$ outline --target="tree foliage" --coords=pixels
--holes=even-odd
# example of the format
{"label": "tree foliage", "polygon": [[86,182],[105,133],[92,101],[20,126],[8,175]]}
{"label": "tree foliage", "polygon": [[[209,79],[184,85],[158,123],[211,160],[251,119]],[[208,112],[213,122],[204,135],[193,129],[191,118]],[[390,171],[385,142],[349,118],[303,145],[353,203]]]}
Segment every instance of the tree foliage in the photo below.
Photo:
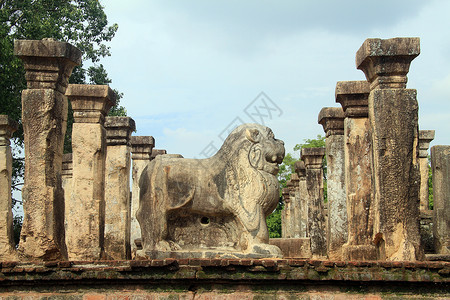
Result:
{"label": "tree foliage", "polygon": [[[19,128],[15,133],[12,140],[14,161],[13,165],[12,188],[20,191],[23,175],[23,156],[22,152],[23,140],[23,130],[21,124],[21,92],[26,86],[22,61],[13,54],[14,47],[13,43],[15,39],[22,39],[37,40],[45,38],[50,38],[71,43],[83,52],[83,61],[87,62],[90,66],[86,68],[82,65],[75,67],[69,80],[72,83],[111,84],[103,65],[99,64],[101,58],[110,55],[110,49],[105,43],[111,41],[118,28],[117,24],[108,25],[107,17],[99,0],[0,0],[0,114],[6,114],[19,123]],[[73,121],[71,108],[69,109],[68,126],[65,142],[65,152],[70,151],[71,146],[70,139],[72,125]],[[117,101],[115,106],[111,111],[111,115],[126,115],[126,111]],[[116,91],[118,101],[123,95]],[[22,224],[18,218],[15,223]]]}

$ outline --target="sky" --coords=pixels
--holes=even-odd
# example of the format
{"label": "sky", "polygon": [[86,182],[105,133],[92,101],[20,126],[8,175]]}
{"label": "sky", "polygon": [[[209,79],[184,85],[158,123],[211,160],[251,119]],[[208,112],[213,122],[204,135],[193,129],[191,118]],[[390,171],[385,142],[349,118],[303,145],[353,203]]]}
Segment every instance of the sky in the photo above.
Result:
{"label": "sky", "polygon": [[112,55],[101,61],[113,82],[110,86],[125,94],[121,103],[136,123],[137,135],[152,135],[156,141],[155,148],[193,158],[204,158],[212,155],[221,145],[229,130],[237,124],[258,122],[272,128],[277,138],[285,142],[286,151],[300,156],[292,150],[295,145],[325,133],[317,121],[319,111],[324,107],[340,107],[334,100],[336,81],[365,80],[363,72],[355,68],[355,54],[366,38],[421,37],[421,53],[411,64],[407,87],[418,90],[419,114],[419,129],[436,129],[436,137],[430,146],[450,143],[450,1],[431,0],[385,1],[311,1],[289,0],[280,1],[192,0],[155,1],[151,0],[102,0],[109,21],[120,25],[115,37],[109,44]]}

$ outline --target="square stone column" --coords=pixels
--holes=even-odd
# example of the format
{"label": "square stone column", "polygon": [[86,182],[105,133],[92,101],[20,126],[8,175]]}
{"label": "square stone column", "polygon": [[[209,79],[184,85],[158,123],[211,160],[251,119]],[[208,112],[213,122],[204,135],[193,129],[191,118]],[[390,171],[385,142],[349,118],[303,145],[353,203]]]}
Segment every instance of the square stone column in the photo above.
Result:
{"label": "square stone column", "polygon": [[431,142],[435,136],[435,130],[419,130],[419,154],[420,176],[421,179],[420,184],[420,211],[429,210],[429,199],[428,178],[429,173],[428,158],[428,150]]}
{"label": "square stone column", "polygon": [[107,137],[106,165],[105,184],[105,249],[108,259],[119,260],[131,259],[130,236],[131,202],[130,191],[131,148],[130,140],[131,134],[135,129],[135,121],[129,117],[106,117],[105,125]]}
{"label": "square stone column", "polygon": [[12,156],[10,144],[10,140],[13,133],[18,129],[18,123],[11,119],[6,115],[0,115],[0,260],[5,261],[11,260],[12,261],[17,260],[17,254],[15,250],[13,228],[12,199],[11,189],[12,171]]}
{"label": "square stone column", "polygon": [[433,176],[433,199],[434,203],[433,214],[433,234],[436,253],[450,255],[450,145],[438,145],[431,148],[431,161]]}
{"label": "square stone column", "polygon": [[96,260],[104,256],[105,194],[106,131],[104,127],[105,116],[115,102],[114,92],[107,85],[74,85],[70,84],[66,94],[71,102],[74,113],[74,121],[72,135],[73,165],[73,177],[72,196],[68,205],[66,238],[69,260]]}
{"label": "square stone column", "polygon": [[291,207],[292,223],[292,238],[298,238],[302,237],[301,232],[301,226],[299,221],[301,217],[300,197],[299,188],[300,179],[297,173],[293,173],[290,180],[292,187],[290,190]]}
{"label": "square stone column", "polygon": [[324,107],[320,112],[318,118],[318,123],[322,125],[326,135],[327,180],[328,217],[327,228],[327,236],[328,258],[331,260],[342,260],[342,247],[347,241],[348,234],[347,213],[347,203],[345,186],[344,141],[344,113],[341,107]]}
{"label": "square stone column", "polygon": [[308,233],[311,240],[311,253],[314,258],[327,257],[326,227],[325,225],[323,190],[323,158],[325,154],[325,148],[303,148],[301,152],[301,159],[304,161],[306,170],[306,181],[308,197]]}
{"label": "square stone column", "polygon": [[54,260],[67,258],[64,230],[64,194],[61,181],[63,147],[67,121],[68,105],[67,99],[64,95],[72,69],[81,62],[81,52],[70,44],[49,39],[42,40],[16,40],[14,44],[14,53],[21,58],[24,64],[27,89],[22,92],[22,118],[24,133],[25,165],[24,184],[22,191],[24,217],[19,248],[19,252],[25,259],[40,260]]}
{"label": "square stone column", "polygon": [[299,230],[299,238],[304,238],[308,237],[308,208],[309,198],[307,189],[306,178],[306,172],[305,163],[302,161],[296,161],[294,167],[295,167],[295,171],[298,176],[299,180],[298,185],[298,217],[296,214],[296,224],[298,224]]}
{"label": "square stone column", "polygon": [[282,196],[284,204],[284,208],[281,212],[281,220],[282,234],[282,238],[291,238],[293,234],[291,211],[290,189],[286,187],[282,189]]}
{"label": "square stone column", "polygon": [[345,174],[348,220],[348,241],[343,247],[343,260],[377,260],[376,248],[373,242],[373,224],[374,212],[372,176],[372,141],[371,128],[368,116],[368,100],[370,89],[368,81],[342,81],[337,83],[335,92],[336,102],[340,103],[344,111],[345,116],[344,125],[344,134]]}
{"label": "square stone column", "polygon": [[149,162],[155,142],[154,138],[151,136],[131,136],[132,170],[132,184],[131,207],[131,234],[130,238],[131,252],[132,258],[134,258],[137,250],[137,247],[135,243],[135,239],[141,239],[141,231],[139,223],[136,218],[136,213],[139,207],[139,194],[140,196],[139,182],[142,172]]}
{"label": "square stone column", "polygon": [[410,63],[420,52],[419,38],[395,38],[386,40],[376,39],[367,39],[356,54],[356,66],[364,72],[370,85],[370,91],[368,103],[369,109],[369,119],[372,131],[374,194],[375,199],[374,226],[374,239],[380,260],[415,260],[425,258],[420,244],[419,223],[419,198],[420,178],[418,158],[418,107],[416,90],[406,89],[407,75]]}
{"label": "square stone column", "polygon": [[65,207],[65,230],[67,230],[67,223],[69,208],[68,206],[70,202],[70,200],[72,196],[72,186],[73,166],[72,153],[65,153],[67,154],[63,154],[62,173],[62,188],[64,189]]}

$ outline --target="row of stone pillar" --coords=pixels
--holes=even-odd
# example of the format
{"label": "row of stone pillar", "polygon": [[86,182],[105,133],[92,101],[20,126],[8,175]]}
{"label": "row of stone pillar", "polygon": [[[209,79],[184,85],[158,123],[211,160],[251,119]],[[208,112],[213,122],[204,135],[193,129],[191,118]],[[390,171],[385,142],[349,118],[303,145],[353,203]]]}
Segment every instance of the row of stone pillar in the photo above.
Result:
{"label": "row of stone pillar", "polygon": [[[356,57],[357,67],[365,73],[367,81],[354,81],[338,82],[336,86],[336,102],[341,104],[342,108],[323,108],[319,115],[319,121],[326,133],[326,147],[328,166],[328,254],[331,259],[360,260],[409,260],[424,259],[424,254],[420,243],[419,222],[419,205],[423,210],[428,209],[428,147],[434,136],[434,131],[418,131],[418,105],[416,97],[416,90],[406,89],[407,75],[410,63],[419,53],[419,38],[397,38],[387,40],[367,39],[359,50]],[[442,234],[448,246],[448,219],[435,217],[435,240],[440,242]],[[441,156],[438,163],[433,158],[434,164],[439,164],[449,158],[443,154],[447,146],[432,147],[432,157]],[[438,196],[435,206],[440,207],[449,215],[448,194]],[[440,191],[443,185],[449,185],[448,174],[433,187]],[[433,149],[439,149],[437,153],[433,154]],[[437,209],[435,216],[440,215]]]}
{"label": "row of stone pillar", "polygon": [[[24,219],[18,251],[14,250],[12,235],[11,189],[12,156],[9,141],[17,125],[6,116],[0,116],[0,153],[1,183],[0,205],[2,229],[0,233],[0,256],[2,260],[31,259],[54,260],[58,259],[89,260],[105,258],[114,259],[131,259],[131,249],[135,239],[140,238],[139,228],[133,213],[138,207],[138,182],[141,172],[153,156],[166,152],[153,149],[154,139],[148,136],[140,137],[130,137],[136,126],[130,117],[105,117],[115,102],[115,95],[108,86],[94,85],[68,85],[68,79],[74,66],[80,63],[81,52],[69,44],[52,40],[30,41],[15,41],[15,52],[23,61],[26,72],[27,88],[22,94],[22,120],[24,129],[25,171],[22,199],[24,204]],[[72,133],[72,153],[63,156],[63,147],[69,98],[74,112],[74,121]],[[133,200],[130,191],[131,152],[133,156]]]}

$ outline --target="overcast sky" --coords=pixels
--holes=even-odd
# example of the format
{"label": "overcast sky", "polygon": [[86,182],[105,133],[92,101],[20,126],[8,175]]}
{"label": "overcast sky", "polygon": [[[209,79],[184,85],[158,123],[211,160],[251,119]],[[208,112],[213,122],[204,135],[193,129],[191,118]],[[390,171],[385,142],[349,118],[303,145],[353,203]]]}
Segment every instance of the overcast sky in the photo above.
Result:
{"label": "overcast sky", "polygon": [[[355,54],[366,38],[421,37],[421,54],[412,62],[408,79],[408,88],[418,89],[419,129],[436,129],[436,137],[431,145],[450,144],[450,1],[425,1],[421,0],[395,1],[302,1],[298,0],[276,1],[256,1],[214,0],[196,1],[102,0],[109,22],[119,24],[119,30],[110,44],[112,55],[102,61],[113,81],[111,86],[124,93],[121,104],[126,107],[128,114],[136,121],[137,131],[134,135],[152,135],[156,141],[156,147],[188,157],[203,158],[221,146],[223,137],[232,125],[257,120],[272,128],[277,138],[285,141],[286,151],[292,153],[295,144],[324,133],[317,120],[321,107],[335,106],[334,90],[337,81],[352,80],[365,80],[364,73],[355,68]],[[264,117],[256,117],[256,107]]]}

